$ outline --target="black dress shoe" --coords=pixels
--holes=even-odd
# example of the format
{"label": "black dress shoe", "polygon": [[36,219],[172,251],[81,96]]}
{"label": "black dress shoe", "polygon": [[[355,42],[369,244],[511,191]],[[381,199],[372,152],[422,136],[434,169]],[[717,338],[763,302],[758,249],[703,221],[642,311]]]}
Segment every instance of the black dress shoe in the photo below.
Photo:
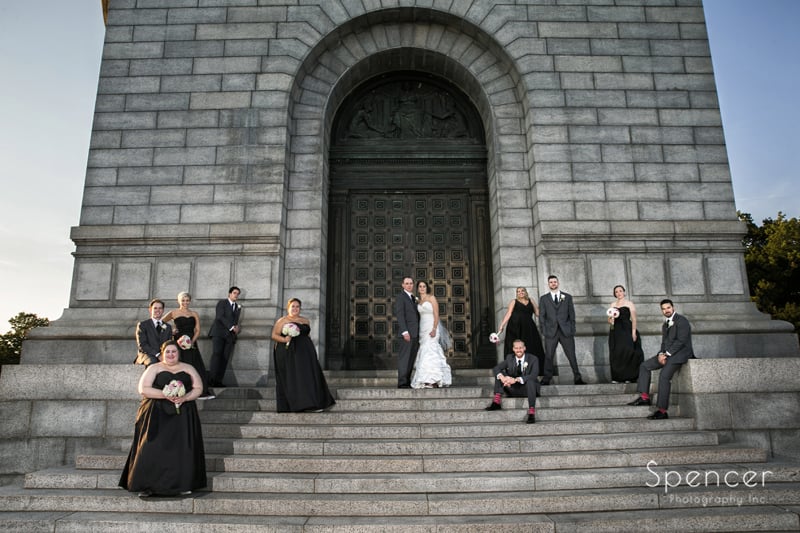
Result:
{"label": "black dress shoe", "polygon": [[533,414],[528,414],[527,417],[526,423],[529,424],[531,424],[535,423],[535,415]]}
{"label": "black dress shoe", "polygon": [[540,385],[547,386],[545,385],[550,385],[550,381],[548,380],[541,380],[540,383]]}
{"label": "black dress shoe", "polygon": [[574,384],[577,385],[586,385],[586,383],[579,377],[574,380]]}
{"label": "black dress shoe", "polygon": [[490,405],[485,408],[485,410],[490,411],[497,410],[501,410],[502,408],[502,404],[494,402],[493,401]]}
{"label": "black dress shoe", "polygon": [[152,495],[152,491],[148,490],[144,490],[146,491],[139,492],[138,495],[139,498],[144,499],[148,498]]}
{"label": "black dress shoe", "polygon": [[646,400],[641,397],[640,397],[635,400],[631,402],[627,403],[627,405],[632,406],[642,406],[647,405],[647,406],[651,405],[651,400]]}
{"label": "black dress shoe", "polygon": [[657,409],[654,413],[647,417],[648,419],[653,420],[661,420],[668,419],[669,417],[667,413],[668,412],[663,412]]}

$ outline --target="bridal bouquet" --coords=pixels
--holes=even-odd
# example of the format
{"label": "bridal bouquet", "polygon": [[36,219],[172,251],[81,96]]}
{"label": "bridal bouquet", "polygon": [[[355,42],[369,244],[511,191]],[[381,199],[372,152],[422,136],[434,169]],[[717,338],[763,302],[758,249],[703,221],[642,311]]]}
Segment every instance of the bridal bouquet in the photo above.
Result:
{"label": "bridal bouquet", "polygon": [[[164,396],[168,398],[179,398],[185,395],[186,391],[184,385],[181,381],[177,380],[171,380],[162,390]],[[177,405],[175,405],[177,414],[180,414],[180,407]]]}
{"label": "bridal bouquet", "polygon": [[491,333],[489,337],[489,341],[494,344],[497,344],[500,340],[499,335],[496,333]]}
{"label": "bridal bouquet", "polygon": [[296,324],[292,323],[288,323],[282,327],[282,335],[289,336],[290,338],[286,343],[286,347],[288,348],[290,344],[292,338],[297,337],[300,333],[300,329]]}
{"label": "bridal bouquet", "polygon": [[190,349],[192,346],[192,342],[191,338],[187,335],[183,335],[176,341],[178,345],[181,349],[186,350]]}

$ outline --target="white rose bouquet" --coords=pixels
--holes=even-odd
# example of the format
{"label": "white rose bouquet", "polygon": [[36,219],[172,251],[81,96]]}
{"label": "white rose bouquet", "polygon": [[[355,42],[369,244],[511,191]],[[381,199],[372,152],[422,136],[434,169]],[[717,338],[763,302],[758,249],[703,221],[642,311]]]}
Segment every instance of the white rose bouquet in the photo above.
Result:
{"label": "white rose bouquet", "polygon": [[289,336],[290,338],[286,343],[286,347],[288,348],[290,344],[292,338],[297,337],[300,333],[300,328],[296,324],[292,323],[288,323],[283,326],[281,333],[285,336]]}
{"label": "white rose bouquet", "polygon": [[[184,384],[179,380],[171,380],[162,390],[163,394],[168,398],[179,398],[185,395],[186,392]],[[180,407],[177,405],[175,405],[177,414],[180,414]]]}
{"label": "white rose bouquet", "polygon": [[613,331],[614,327],[614,320],[619,317],[619,310],[615,307],[610,307],[606,312],[607,316],[611,319],[610,322],[610,327]]}
{"label": "white rose bouquet", "polygon": [[497,344],[500,340],[498,333],[491,333],[489,337],[489,341],[494,344]]}
{"label": "white rose bouquet", "polygon": [[191,338],[187,335],[183,335],[176,341],[178,345],[181,349],[186,350],[190,349],[192,346],[192,342]]}

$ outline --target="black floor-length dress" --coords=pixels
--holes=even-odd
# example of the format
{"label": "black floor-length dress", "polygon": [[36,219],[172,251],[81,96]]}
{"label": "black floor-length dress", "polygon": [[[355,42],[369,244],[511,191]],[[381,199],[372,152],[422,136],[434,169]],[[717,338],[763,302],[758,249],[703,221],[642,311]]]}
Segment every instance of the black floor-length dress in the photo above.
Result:
{"label": "black floor-length dress", "polygon": [[[118,485],[132,492],[150,491],[155,495],[171,496],[205,487],[207,483],[204,448],[200,421],[194,401],[182,403],[179,414],[174,404],[167,400],[146,398],[141,401],[136,417],[133,442]],[[174,374],[168,371],[160,371],[153,382],[153,388],[162,388],[174,379],[183,382],[187,392],[191,389],[191,375],[182,371]]]}
{"label": "black floor-length dress", "polygon": [[[208,390],[208,377],[206,368],[200,352],[197,343],[193,343],[190,349],[185,350],[179,347],[181,361],[193,366],[200,376],[203,383],[203,391],[201,396],[207,396],[210,394]],[[195,318],[191,316],[175,317],[174,320],[177,332],[175,338],[178,339],[186,334],[190,339],[193,338],[195,327]]]}
{"label": "black floor-length dress", "polygon": [[609,332],[609,356],[612,380],[620,382],[628,381],[633,382],[638,380],[639,368],[644,358],[640,337],[637,330],[637,339],[634,343],[632,336],[632,325],[630,309],[626,306],[618,308],[619,314]]}
{"label": "black floor-length dress", "polygon": [[506,333],[504,341],[504,356],[513,353],[513,341],[519,339],[525,342],[526,352],[536,356],[539,361],[539,376],[543,375],[545,355],[540,334],[534,321],[534,309],[533,304],[530,300],[526,306],[516,299],[511,315],[506,326]]}
{"label": "black floor-length dress", "polygon": [[318,361],[317,353],[312,340],[309,336],[311,326],[297,323],[301,333],[296,337],[292,338],[288,347],[282,342],[275,343],[273,358],[275,371],[277,412],[297,412],[324,409],[333,405],[335,401],[329,390],[328,386]]}

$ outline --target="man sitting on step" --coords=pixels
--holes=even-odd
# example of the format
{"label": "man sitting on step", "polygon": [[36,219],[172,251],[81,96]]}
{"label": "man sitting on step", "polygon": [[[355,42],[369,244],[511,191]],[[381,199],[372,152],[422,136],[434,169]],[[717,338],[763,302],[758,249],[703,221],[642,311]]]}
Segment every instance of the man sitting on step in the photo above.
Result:
{"label": "man sitting on step", "polygon": [[658,409],[647,418],[653,420],[669,419],[667,413],[672,377],[688,359],[695,357],[692,349],[691,332],[691,326],[687,318],[674,312],[674,303],[669,299],[663,299],[660,304],[662,313],[666,319],[662,327],[662,340],[659,354],[641,363],[638,377],[637,390],[640,394],[639,398],[627,404],[632,406],[651,405],[650,393],[651,372],[660,369],[657,405]]}
{"label": "man sitting on step", "polygon": [[513,354],[508,354],[504,361],[500,362],[492,371],[495,378],[493,402],[484,409],[488,411],[502,409],[502,393],[504,392],[511,397],[528,397],[529,407],[526,422],[530,424],[535,422],[535,404],[539,391],[540,384],[537,378],[539,371],[537,357],[527,353],[525,343],[518,339],[513,341]]}

